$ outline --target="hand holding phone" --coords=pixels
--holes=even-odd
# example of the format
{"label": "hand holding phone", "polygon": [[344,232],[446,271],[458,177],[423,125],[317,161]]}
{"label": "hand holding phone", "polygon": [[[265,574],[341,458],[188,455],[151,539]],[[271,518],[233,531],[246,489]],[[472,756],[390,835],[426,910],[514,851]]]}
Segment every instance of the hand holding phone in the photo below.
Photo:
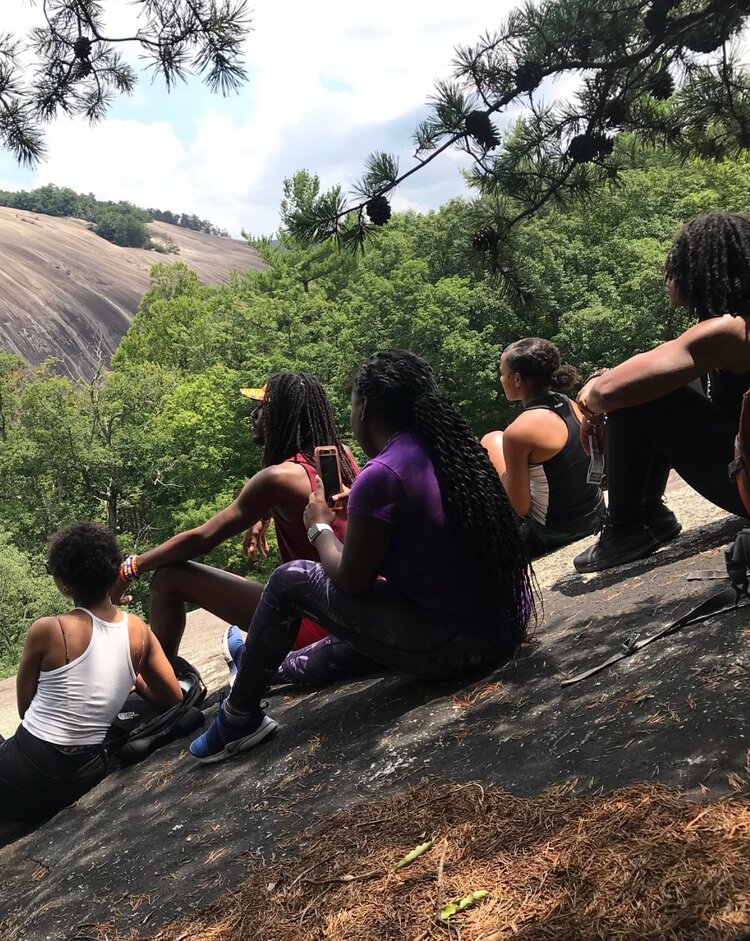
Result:
{"label": "hand holding phone", "polygon": [[314,457],[317,472],[323,483],[325,496],[327,504],[332,507],[334,503],[334,497],[342,492],[343,488],[338,450],[335,446],[320,446],[315,448]]}

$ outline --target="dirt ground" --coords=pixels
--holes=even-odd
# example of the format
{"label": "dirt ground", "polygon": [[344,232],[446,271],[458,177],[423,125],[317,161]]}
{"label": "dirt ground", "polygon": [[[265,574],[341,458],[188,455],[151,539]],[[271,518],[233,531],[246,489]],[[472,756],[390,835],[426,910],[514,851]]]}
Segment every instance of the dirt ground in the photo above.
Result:
{"label": "dirt ground", "polygon": [[[537,564],[545,609],[532,639],[513,660],[490,675],[448,684],[427,684],[394,675],[377,674],[315,692],[279,690],[270,697],[268,710],[280,723],[279,735],[248,756],[216,766],[197,766],[186,754],[186,742],[176,743],[135,768],[115,772],[86,797],[31,834],[0,850],[0,940],[146,937],[171,921],[200,911],[240,882],[253,860],[281,861],[304,848],[304,838],[295,849],[296,835],[327,820],[329,816],[393,796],[423,780],[432,784],[477,782],[521,798],[567,782],[576,798],[637,784],[660,785],[708,802],[746,793],[749,785],[746,687],[750,663],[750,610],[740,610],[683,629],[596,677],[565,689],[559,681],[608,657],[633,631],[650,634],[723,586],[719,581],[688,581],[689,574],[722,567],[723,549],[742,525],[680,487],[669,499],[686,528],[682,536],[647,560],[591,577],[573,574],[570,559],[584,544],[562,550]],[[220,625],[202,613],[193,619],[185,652],[201,665],[210,687],[213,706],[225,677],[217,651]]]}

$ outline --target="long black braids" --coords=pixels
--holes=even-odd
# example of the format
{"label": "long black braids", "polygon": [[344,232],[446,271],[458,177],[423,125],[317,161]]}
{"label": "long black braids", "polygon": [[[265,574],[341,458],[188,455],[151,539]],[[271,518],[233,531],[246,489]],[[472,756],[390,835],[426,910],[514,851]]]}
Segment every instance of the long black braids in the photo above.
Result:
{"label": "long black braids", "polygon": [[697,217],[686,223],[675,239],[668,255],[665,267],[665,276],[674,281],[680,302],[692,313],[697,314],[700,320],[725,314],[750,316],[750,214],[716,212]]}
{"label": "long black braids", "polygon": [[265,444],[263,458],[263,467],[280,463],[300,452],[312,463],[315,448],[319,446],[334,446],[338,449],[343,483],[348,486],[353,482],[354,470],[337,431],[332,409],[322,385],[314,376],[303,372],[280,372],[272,375],[267,382],[263,405],[263,420]]}
{"label": "long black braids", "polygon": [[432,368],[424,359],[408,351],[392,349],[373,355],[361,368],[354,381],[356,395],[372,403],[397,425],[411,428],[419,437],[431,458],[440,488],[447,520],[455,533],[457,546],[469,563],[469,569],[475,576],[474,588],[484,603],[482,607],[486,615],[508,630],[507,645],[511,651],[524,637],[533,599],[530,568],[516,517],[496,471],[466,422],[452,403],[438,392]]}

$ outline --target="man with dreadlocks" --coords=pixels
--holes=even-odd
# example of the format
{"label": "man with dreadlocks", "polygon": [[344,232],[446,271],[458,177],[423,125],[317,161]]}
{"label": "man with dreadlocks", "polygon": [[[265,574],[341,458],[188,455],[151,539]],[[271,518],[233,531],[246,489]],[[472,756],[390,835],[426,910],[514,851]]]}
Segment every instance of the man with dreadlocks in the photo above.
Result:
{"label": "man with dreadlocks", "polygon": [[277,567],[265,588],[250,626],[237,679],[208,731],[191,744],[191,754],[202,762],[216,762],[252,747],[276,729],[276,722],[264,713],[260,704],[265,690],[296,636],[303,613],[312,616],[335,636],[378,663],[406,673],[439,679],[494,665],[511,655],[524,637],[532,606],[530,576],[518,523],[499,478],[486,453],[453,405],[439,394],[430,365],[414,353],[391,349],[368,359],[353,381],[351,429],[370,460],[352,485],[348,500],[348,527],[344,541],[337,536],[321,483],[311,495],[304,516],[309,538],[319,554],[320,562],[301,560]]}
{"label": "man with dreadlocks", "polygon": [[746,515],[737,488],[728,475],[744,392],[750,385],[750,215],[716,212],[690,220],[675,238],[665,264],[666,291],[672,304],[684,307],[700,321],[677,338],[630,359],[610,371],[598,370],[579,392],[578,401],[589,423],[583,434],[606,421],[607,474],[609,491],[608,513],[599,541],[573,559],[578,572],[595,572],[645,557],[681,531],[680,523],[662,501],[670,468],[674,468],[695,490],[717,506],[737,515]]}
{"label": "man with dreadlocks", "polygon": [[[125,570],[133,579],[148,571],[156,571],[151,584],[151,626],[168,655],[176,655],[185,628],[187,603],[199,606],[242,630],[248,628],[264,587],[259,583],[191,560],[204,555],[228,539],[246,531],[245,550],[251,558],[267,555],[265,532],[271,517],[275,523],[280,555],[284,563],[297,559],[319,560],[316,549],[308,540],[302,516],[317,479],[312,455],[316,446],[333,445],[338,449],[343,482],[351,485],[358,468],[352,454],[339,439],[330,403],[318,379],[306,373],[282,372],[272,375],[264,388],[242,390],[244,395],[257,403],[252,416],[254,443],[264,446],[263,469],[252,477],[231,504],[198,527],[179,534],[140,555],[131,557]],[[306,657],[287,665],[286,680],[316,680],[316,667],[325,674],[332,662],[348,662],[348,652],[339,645],[335,651],[328,642],[322,659]],[[328,637],[320,626],[306,619],[292,648],[298,649]],[[347,524],[339,512],[332,525],[343,540]],[[127,582],[119,581],[114,594],[118,599],[127,587]],[[297,675],[309,665],[310,676]]]}

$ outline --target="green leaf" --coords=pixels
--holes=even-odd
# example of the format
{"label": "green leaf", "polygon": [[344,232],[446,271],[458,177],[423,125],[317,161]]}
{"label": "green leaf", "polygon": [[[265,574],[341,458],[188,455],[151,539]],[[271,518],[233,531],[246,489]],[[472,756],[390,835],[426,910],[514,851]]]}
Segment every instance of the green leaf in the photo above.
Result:
{"label": "green leaf", "polygon": [[452,916],[465,910],[484,898],[488,895],[487,890],[477,890],[469,894],[452,900],[442,907],[438,916],[440,921],[448,921]]}
{"label": "green leaf", "polygon": [[417,846],[399,861],[393,868],[393,872],[399,871],[410,864],[432,847],[434,841],[431,839]]}

